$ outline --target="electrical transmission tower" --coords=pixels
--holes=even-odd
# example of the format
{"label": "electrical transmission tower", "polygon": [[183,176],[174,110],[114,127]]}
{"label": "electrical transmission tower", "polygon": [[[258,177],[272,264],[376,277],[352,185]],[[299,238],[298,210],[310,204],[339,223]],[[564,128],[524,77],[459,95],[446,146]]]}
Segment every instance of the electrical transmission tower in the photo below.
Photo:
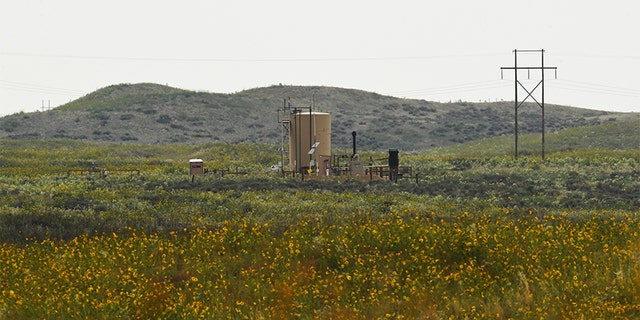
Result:
{"label": "electrical transmission tower", "polygon": [[[542,158],[544,161],[545,155],[545,93],[544,88],[545,70],[555,70],[555,77],[557,80],[557,67],[548,67],[544,65],[544,54],[545,50],[541,49],[537,50],[522,50],[514,49],[514,67],[501,67],[501,78],[504,70],[514,70],[515,86],[515,97],[514,101],[515,105],[515,124],[514,128],[515,134],[515,159],[518,159],[518,108],[523,105],[525,101],[530,98],[542,109],[542,119],[541,123],[542,131]],[[528,79],[530,79],[531,70],[539,70],[541,75],[541,80],[530,90],[518,79],[518,72],[521,70],[527,70]],[[540,53],[540,66],[518,66],[518,53]],[[533,94],[539,87],[541,91],[541,101],[538,101]],[[524,99],[520,100],[518,94],[521,87],[527,94]]]}

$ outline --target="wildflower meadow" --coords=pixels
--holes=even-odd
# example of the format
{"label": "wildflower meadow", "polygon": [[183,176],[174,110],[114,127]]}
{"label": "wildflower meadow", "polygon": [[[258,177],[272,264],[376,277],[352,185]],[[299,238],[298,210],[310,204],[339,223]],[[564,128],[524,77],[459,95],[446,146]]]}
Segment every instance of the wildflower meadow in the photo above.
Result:
{"label": "wildflower meadow", "polygon": [[[557,152],[544,161],[526,157],[517,161],[496,156],[479,159],[442,157],[425,154],[407,154],[402,162],[413,166],[420,176],[398,182],[333,179],[314,182],[282,177],[268,168],[278,157],[269,145],[222,145],[149,147],[79,143],[64,141],[34,141],[32,147],[4,140],[0,158],[0,319],[623,319],[640,317],[640,155],[638,151],[612,152],[581,151]],[[192,157],[205,158],[205,165],[240,167],[249,172],[245,177],[207,175],[191,180],[186,161]],[[78,174],[78,169],[94,166],[112,170],[108,176]]]}

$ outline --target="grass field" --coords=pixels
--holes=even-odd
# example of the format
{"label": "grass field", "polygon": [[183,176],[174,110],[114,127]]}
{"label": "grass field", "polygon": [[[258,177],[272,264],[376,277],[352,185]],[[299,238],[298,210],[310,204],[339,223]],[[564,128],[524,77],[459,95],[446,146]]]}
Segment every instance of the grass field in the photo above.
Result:
{"label": "grass field", "polygon": [[[640,318],[640,151],[585,150],[551,151],[544,162],[536,156],[524,156],[516,161],[501,155],[466,156],[461,154],[411,153],[401,155],[402,165],[412,165],[419,179],[401,179],[398,183],[343,180],[308,181],[282,178],[267,168],[278,161],[277,146],[259,144],[182,146],[107,145],[55,140],[25,142],[0,141],[0,319],[152,319],[289,319],[370,319],[374,318],[409,319],[601,319]],[[189,158],[203,158],[208,168],[239,168],[250,173],[244,177],[206,175],[192,182],[187,170]],[[107,177],[78,173],[78,169],[105,168],[111,172]],[[364,153],[363,158],[380,158],[379,153]]]}

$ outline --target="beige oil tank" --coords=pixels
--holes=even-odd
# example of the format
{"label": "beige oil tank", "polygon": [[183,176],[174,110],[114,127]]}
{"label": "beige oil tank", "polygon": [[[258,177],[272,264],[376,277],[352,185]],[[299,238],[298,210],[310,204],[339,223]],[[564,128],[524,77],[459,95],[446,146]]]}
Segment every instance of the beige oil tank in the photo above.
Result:
{"label": "beige oil tank", "polygon": [[313,174],[324,175],[328,175],[330,167],[331,151],[331,119],[329,113],[315,112],[306,112],[293,112],[290,116],[289,137],[289,151],[290,167],[292,171],[297,172],[311,170]]}

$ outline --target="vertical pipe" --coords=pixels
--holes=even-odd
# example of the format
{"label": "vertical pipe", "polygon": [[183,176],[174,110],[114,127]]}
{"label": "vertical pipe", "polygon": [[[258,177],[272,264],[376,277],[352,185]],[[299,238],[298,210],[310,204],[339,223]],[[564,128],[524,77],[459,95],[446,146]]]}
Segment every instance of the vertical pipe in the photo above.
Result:
{"label": "vertical pipe", "polygon": [[352,158],[354,157],[357,152],[356,147],[356,131],[353,131],[352,134],[352,143],[353,149]]}
{"label": "vertical pipe", "polygon": [[278,110],[278,125],[280,126],[281,134],[280,145],[281,145],[279,150],[280,152],[280,160],[281,158],[280,165],[280,170],[282,175],[284,176],[284,149],[285,151],[284,142],[284,123],[280,118],[280,110]]}
{"label": "vertical pipe", "polygon": [[515,116],[515,125],[514,129],[515,137],[515,158],[517,161],[518,157],[518,78],[517,57],[517,49],[514,49],[514,60],[515,82],[515,103],[514,101],[515,107],[514,106]]}
{"label": "vertical pipe", "polygon": [[[310,105],[309,110],[309,149],[311,148],[313,143],[312,141],[313,137],[312,124],[312,108]],[[311,166],[312,155],[310,153],[309,155],[309,169],[312,169]],[[307,152],[309,151],[311,150],[307,150]]]}
{"label": "vertical pipe", "polygon": [[544,59],[544,49],[542,49],[541,52],[541,66],[542,66],[541,70],[542,74],[541,76],[542,86],[541,90],[542,96],[541,100],[542,114],[542,123],[541,121],[542,129],[542,150],[541,152],[543,161],[545,158],[545,89],[544,91],[545,86],[544,82],[545,78]]}
{"label": "vertical pipe", "polygon": [[298,172],[299,160],[299,139],[300,133],[299,135],[298,119],[297,108],[293,108],[293,119],[292,123],[293,127],[293,132],[295,137],[294,142],[295,150],[294,167],[294,171],[297,175]]}
{"label": "vertical pipe", "polygon": [[[313,119],[313,145],[316,145],[317,139],[317,114]],[[319,154],[317,146],[316,146],[316,150],[313,154],[316,174],[317,176],[320,168],[318,161],[318,154]]]}
{"label": "vertical pipe", "polygon": [[299,173],[302,173],[301,166],[302,155],[301,148],[302,139],[301,135],[302,131],[302,125],[297,123],[300,122],[302,123],[301,114],[302,116],[302,110],[297,110],[296,115],[296,125],[298,130],[298,134],[297,141],[298,141],[297,154],[296,168]]}

